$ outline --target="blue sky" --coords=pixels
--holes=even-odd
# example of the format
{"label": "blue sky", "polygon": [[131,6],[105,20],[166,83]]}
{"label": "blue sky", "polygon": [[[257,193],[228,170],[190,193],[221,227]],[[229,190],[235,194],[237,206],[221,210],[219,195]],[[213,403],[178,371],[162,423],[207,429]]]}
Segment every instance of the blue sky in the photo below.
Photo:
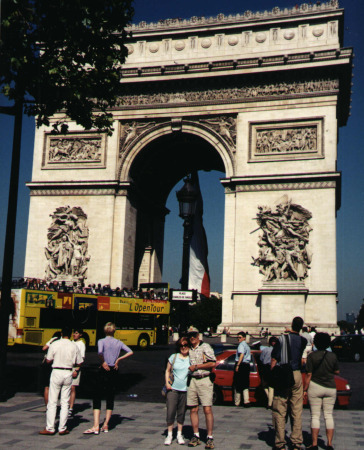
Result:
{"label": "blue sky", "polygon": [[[364,20],[364,0],[340,0],[340,7],[345,9],[344,47],[353,47],[355,52],[352,103],[352,113],[347,125],[339,130],[338,163],[338,170],[342,171],[342,205],[337,214],[337,258],[339,303],[338,308],[339,318],[344,318],[345,312],[358,311],[364,297],[364,243],[363,234],[364,212],[364,138],[363,134],[364,82],[364,39],[362,27]],[[194,16],[214,16],[219,13],[230,14],[242,13],[248,9],[254,11],[271,10],[274,6],[285,7],[292,7],[297,3],[292,0],[229,0],[225,2],[214,0],[186,0],[179,2],[168,0],[159,0],[155,2],[148,0],[134,0],[135,11],[134,22],[137,23],[143,20],[148,22],[177,17],[186,18]],[[225,175],[217,172],[201,172],[200,180],[205,212],[204,221],[209,243],[209,259],[212,289],[221,291],[222,277],[224,194],[219,179]],[[23,276],[29,203],[29,192],[25,185],[31,178],[34,131],[34,122],[32,118],[25,118],[23,127],[19,195],[14,266],[14,276]],[[172,212],[167,216],[166,225],[164,265],[164,280],[169,281],[174,287],[178,287],[182,255],[182,221],[178,216],[178,206],[175,193],[180,187],[181,183],[173,189],[168,199],[167,206]],[[5,233],[13,123],[12,117],[0,115],[0,152],[1,156],[0,173],[0,269],[2,270],[3,245]]]}

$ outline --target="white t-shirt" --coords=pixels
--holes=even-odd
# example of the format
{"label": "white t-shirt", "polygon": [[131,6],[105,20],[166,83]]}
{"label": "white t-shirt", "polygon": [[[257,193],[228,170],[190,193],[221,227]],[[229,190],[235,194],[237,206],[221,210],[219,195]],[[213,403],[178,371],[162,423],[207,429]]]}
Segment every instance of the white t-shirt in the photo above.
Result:
{"label": "white t-shirt", "polygon": [[59,340],[52,343],[48,350],[47,356],[47,360],[52,361],[53,359],[52,367],[57,368],[72,369],[74,365],[81,364],[83,361],[80,352],[77,346],[73,342],[68,339],[63,339],[63,338]]}
{"label": "white t-shirt", "polygon": [[82,358],[82,362],[84,361],[85,357],[86,350],[86,346],[84,342],[80,339],[76,341],[72,341],[77,347],[79,351]]}

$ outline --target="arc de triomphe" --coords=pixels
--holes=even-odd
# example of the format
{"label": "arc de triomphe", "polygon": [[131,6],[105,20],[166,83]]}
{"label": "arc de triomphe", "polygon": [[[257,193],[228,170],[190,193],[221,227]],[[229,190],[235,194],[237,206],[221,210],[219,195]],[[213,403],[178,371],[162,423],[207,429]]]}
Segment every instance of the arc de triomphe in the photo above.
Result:
{"label": "arc de triomphe", "polygon": [[160,281],[162,272],[165,202],[173,186],[191,170],[217,170],[224,173],[222,183],[225,189],[225,214],[223,276],[223,309],[222,326],[253,331],[263,326],[279,330],[295,315],[302,315],[307,323],[326,329],[336,328],[336,212],[340,205],[340,174],[336,170],[338,129],[345,125],[349,115],[352,57],[352,49],[343,47],[343,11],[334,0],[318,5],[306,4],[290,9],[275,9],[261,13],[246,12],[235,16],[220,15],[214,18],[171,19],[152,24],[140,23],[131,27],[132,37],[128,45],[129,55],[122,72],[123,93],[113,111],[117,131],[110,137],[93,131],[85,132],[70,121],[68,135],[51,135],[51,126],[36,131],[32,180],[28,185],[31,193],[25,276],[70,281],[87,276],[86,282],[131,287],[142,281]]}

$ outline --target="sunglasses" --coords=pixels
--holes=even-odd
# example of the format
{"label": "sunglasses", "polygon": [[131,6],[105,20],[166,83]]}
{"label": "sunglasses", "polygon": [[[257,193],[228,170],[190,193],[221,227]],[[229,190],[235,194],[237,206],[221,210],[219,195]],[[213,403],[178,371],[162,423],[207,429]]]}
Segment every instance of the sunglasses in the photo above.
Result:
{"label": "sunglasses", "polygon": [[179,347],[183,348],[190,347],[187,345],[189,344],[184,344]]}

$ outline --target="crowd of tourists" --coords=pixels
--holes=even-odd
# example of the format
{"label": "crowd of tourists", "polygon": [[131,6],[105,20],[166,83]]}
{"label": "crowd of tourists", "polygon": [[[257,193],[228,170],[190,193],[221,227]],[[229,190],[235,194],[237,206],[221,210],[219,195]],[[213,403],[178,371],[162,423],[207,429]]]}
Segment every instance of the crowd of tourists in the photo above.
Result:
{"label": "crowd of tourists", "polygon": [[[330,348],[330,336],[326,333],[307,332],[301,317],[294,317],[290,330],[277,337],[270,337],[268,347],[263,348],[260,356],[262,384],[267,396],[267,407],[272,410],[272,418],[275,434],[274,450],[286,449],[286,422],[289,415],[292,429],[290,437],[291,449],[296,450],[301,449],[303,444],[302,425],[303,402],[306,397],[310,405],[312,444],[307,448],[317,450],[321,409],[324,414],[328,450],[332,450],[334,431],[333,411],[336,398],[336,386],[334,376],[339,373],[338,360]],[[186,411],[189,410],[193,435],[187,445],[191,448],[201,444],[199,429],[199,406],[201,404],[205,418],[207,431],[206,450],[215,448],[213,432],[214,420],[212,407],[213,401],[214,368],[216,364],[216,358],[210,345],[201,341],[199,331],[191,326],[187,334],[181,337],[176,344],[176,351],[169,357],[165,371],[165,384],[162,391],[166,398],[167,414],[167,434],[163,444],[172,445],[174,424],[177,420],[177,444],[185,444],[183,429]],[[80,369],[85,357],[85,349],[82,340],[82,329],[75,329],[71,340],[71,330],[66,326],[60,334],[42,348],[47,351],[44,365],[53,368],[49,379],[49,369],[44,371],[50,387],[45,389],[45,401],[47,405],[46,428],[40,431],[40,435],[54,435],[58,396],[61,395],[61,409],[58,430],[60,435],[68,435],[67,420],[72,415],[76,388],[80,379]],[[119,362],[133,354],[132,350],[114,337],[115,325],[109,321],[104,328],[106,338],[98,340],[98,354],[100,361],[93,401],[93,426],[82,433],[97,435],[109,431],[109,421],[112,415]],[[239,332],[237,338],[239,343],[236,351],[233,384],[235,405],[249,407],[249,381],[251,354],[245,332]],[[101,404],[102,398],[106,398],[106,416],[100,428]],[[303,368],[307,373],[303,383],[302,373]]]}
{"label": "crowd of tourists", "polygon": [[86,286],[83,282],[73,282],[71,286],[64,281],[47,281],[43,279],[31,278],[20,278],[12,281],[12,289],[19,289],[42,290],[59,292],[78,293],[96,295],[100,295],[118,297],[126,297],[144,299],[142,298],[151,299],[159,299],[168,300],[168,294],[161,292],[156,292],[152,289],[140,290],[125,287],[121,288],[119,287],[113,288],[108,284],[104,285],[100,284],[90,284]]}

